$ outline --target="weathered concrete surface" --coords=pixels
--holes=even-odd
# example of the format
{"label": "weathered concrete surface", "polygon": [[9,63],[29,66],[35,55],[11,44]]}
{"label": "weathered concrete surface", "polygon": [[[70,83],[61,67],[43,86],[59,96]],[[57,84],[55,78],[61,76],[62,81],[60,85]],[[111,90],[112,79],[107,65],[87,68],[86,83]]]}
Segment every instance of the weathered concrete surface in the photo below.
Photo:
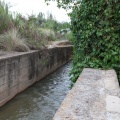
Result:
{"label": "weathered concrete surface", "polygon": [[15,95],[24,90],[30,86],[37,81],[41,79],[57,69],[57,68],[61,66],[70,60],[72,53],[72,47],[69,47],[65,46],[63,47],[58,47],[52,48],[47,51],[48,55],[48,56],[45,57],[45,52],[41,51],[32,51],[28,52],[11,54],[7,54],[0,56],[0,106],[4,105],[4,104],[15,96]]}
{"label": "weathered concrete surface", "polygon": [[116,74],[114,70],[110,70],[104,71],[106,70],[101,70],[85,68],[78,79],[71,91],[69,93],[64,100],[61,106],[54,116],[53,120],[120,120],[120,90]]}

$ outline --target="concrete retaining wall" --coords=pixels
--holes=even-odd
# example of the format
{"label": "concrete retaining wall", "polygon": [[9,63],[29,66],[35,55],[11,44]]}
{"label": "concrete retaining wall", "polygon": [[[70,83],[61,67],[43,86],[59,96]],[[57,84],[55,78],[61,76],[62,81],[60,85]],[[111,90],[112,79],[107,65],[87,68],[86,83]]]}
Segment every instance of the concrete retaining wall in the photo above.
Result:
{"label": "concrete retaining wall", "polygon": [[45,53],[41,51],[29,51],[31,52],[13,54],[9,54],[6,56],[1,56],[0,59],[0,106],[2,106],[3,105],[17,94],[24,90],[30,86],[37,81],[41,79],[49,74],[70,60],[72,53],[72,47],[68,46],[70,47],[59,47],[48,49],[50,50],[46,52],[50,53],[48,57],[44,57],[45,55]]}
{"label": "concrete retaining wall", "polygon": [[53,120],[120,120],[120,89],[115,71],[114,70],[110,70],[104,71],[106,70],[101,70],[85,68],[83,71],[75,84],[75,85],[66,97],[63,102],[61,106],[54,116]]}

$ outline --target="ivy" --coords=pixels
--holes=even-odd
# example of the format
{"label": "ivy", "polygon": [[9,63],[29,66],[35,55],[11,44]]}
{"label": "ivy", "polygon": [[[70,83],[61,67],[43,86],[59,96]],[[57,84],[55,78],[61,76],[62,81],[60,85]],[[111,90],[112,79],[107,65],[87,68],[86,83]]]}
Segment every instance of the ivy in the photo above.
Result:
{"label": "ivy", "polygon": [[[54,0],[58,2],[58,5],[66,9],[70,7],[73,11],[69,14],[71,19],[71,28],[73,36],[72,42],[74,46],[74,50],[73,65],[71,72],[72,78],[70,79],[74,82],[76,81],[82,71],[84,67],[96,68],[108,70],[109,69],[115,69],[118,75],[119,82],[120,80],[120,0]],[[53,1],[51,0],[44,0],[47,1]]]}
{"label": "ivy", "polygon": [[71,21],[71,27],[73,34],[75,38],[72,41],[74,45],[74,50],[73,67],[71,72],[72,76],[73,76],[71,80],[75,82],[79,76],[79,75],[83,69],[84,68],[86,67],[104,69],[115,69],[118,75],[119,80],[120,78],[120,1],[118,0],[82,0],[82,1],[79,7],[75,6],[74,7],[71,14],[70,13]]}

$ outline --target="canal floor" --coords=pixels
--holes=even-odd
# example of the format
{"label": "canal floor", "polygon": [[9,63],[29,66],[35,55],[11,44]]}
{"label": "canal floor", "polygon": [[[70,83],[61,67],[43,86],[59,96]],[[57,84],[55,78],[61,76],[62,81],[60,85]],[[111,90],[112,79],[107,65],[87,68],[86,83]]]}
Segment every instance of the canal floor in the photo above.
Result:
{"label": "canal floor", "polygon": [[60,106],[61,103],[69,91],[70,89],[70,77],[68,76],[70,69],[71,62],[68,63],[56,71],[45,78],[34,84],[34,85],[30,87],[26,90],[15,97],[9,102],[7,104],[0,108],[0,120],[52,120],[53,117],[55,113]]}

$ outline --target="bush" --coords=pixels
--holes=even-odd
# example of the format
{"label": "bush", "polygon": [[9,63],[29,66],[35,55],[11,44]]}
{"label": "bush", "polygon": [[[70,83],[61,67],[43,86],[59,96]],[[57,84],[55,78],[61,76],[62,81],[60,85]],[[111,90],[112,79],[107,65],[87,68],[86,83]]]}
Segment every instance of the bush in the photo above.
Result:
{"label": "bush", "polygon": [[[20,14],[19,13],[15,14],[14,13],[14,18],[11,12],[10,14],[9,7],[9,5],[4,2],[1,2],[0,0],[0,34],[6,33],[3,35],[1,35],[1,48],[5,49],[3,50],[13,50],[10,46],[11,46],[13,45],[11,42],[9,47],[9,45],[4,44],[6,45],[4,47],[3,43],[6,41],[12,42],[12,40],[5,40],[5,41],[2,39],[7,39],[8,37],[9,36],[15,34],[11,32],[10,31],[10,30],[16,28],[23,38],[27,38],[27,43],[30,49],[42,49],[46,47],[45,45],[48,44],[48,41],[52,41],[57,39],[57,37],[55,33],[61,25],[61,27],[68,25],[70,24],[66,23],[58,23],[55,19],[52,14],[48,14],[48,18],[46,19],[45,20],[45,15],[42,13],[41,12],[38,16],[31,14],[33,15],[28,16],[28,18],[26,18]],[[7,37],[7,33],[9,33],[9,34]],[[10,32],[5,32],[8,31]],[[10,47],[10,49],[8,48]],[[18,49],[17,51],[19,51]],[[42,27],[44,28],[41,28]]]}
{"label": "bush", "polygon": [[74,37],[72,32],[67,33],[65,36],[67,37],[65,38],[72,42],[74,41]]}
{"label": "bush", "polygon": [[29,47],[26,45],[25,40],[26,39],[22,38],[21,37],[17,30],[15,29],[11,29],[13,30],[10,30],[1,35],[0,36],[0,48],[7,51],[11,51],[24,52],[29,51]]}
{"label": "bush", "polygon": [[[69,14],[71,18],[71,29],[73,33],[74,38],[72,42],[73,42],[74,48],[73,67],[71,73],[72,77],[72,81],[75,82],[79,76],[79,75],[84,67],[98,68],[105,69],[115,69],[118,75],[119,82],[120,80],[120,1],[118,0],[67,0],[56,0],[58,4],[58,7],[61,7],[67,9],[72,8],[72,12]],[[44,0],[48,3],[53,0]]]}
{"label": "bush", "polygon": [[44,35],[46,40],[48,41],[52,41],[56,40],[56,37],[54,31],[50,29],[40,28],[38,29],[40,33]]}
{"label": "bush", "polygon": [[75,38],[73,41],[74,47],[73,67],[71,73],[73,75],[72,80],[74,82],[76,81],[83,68],[88,67],[92,68],[109,69],[115,69],[118,75],[119,80],[120,78],[120,1],[118,0],[83,0],[78,4],[73,7],[73,11],[70,15],[71,19],[72,31]]}

